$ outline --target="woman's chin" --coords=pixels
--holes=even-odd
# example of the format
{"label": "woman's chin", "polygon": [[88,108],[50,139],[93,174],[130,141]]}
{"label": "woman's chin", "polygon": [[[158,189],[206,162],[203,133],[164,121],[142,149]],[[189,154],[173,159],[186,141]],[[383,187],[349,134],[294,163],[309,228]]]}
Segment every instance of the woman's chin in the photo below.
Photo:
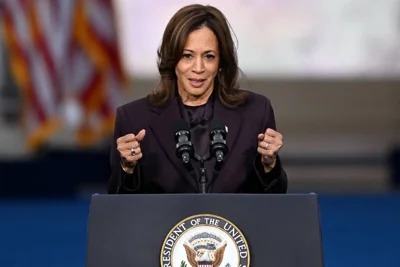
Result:
{"label": "woman's chin", "polygon": [[190,96],[199,98],[205,95],[210,91],[208,89],[207,91],[207,86],[196,88],[189,86],[187,92]]}

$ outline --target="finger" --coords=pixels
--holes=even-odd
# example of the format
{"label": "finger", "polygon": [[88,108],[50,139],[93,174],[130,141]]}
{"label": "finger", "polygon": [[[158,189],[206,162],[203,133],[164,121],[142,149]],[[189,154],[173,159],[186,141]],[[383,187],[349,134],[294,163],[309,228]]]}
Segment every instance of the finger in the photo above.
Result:
{"label": "finger", "polygon": [[126,143],[120,143],[117,147],[118,151],[122,152],[125,151],[130,151],[131,149],[135,149],[139,147],[140,147],[139,142],[137,141],[132,141],[134,142]]}
{"label": "finger", "polygon": [[265,142],[263,143],[275,144],[279,145],[283,144],[282,140],[280,140],[280,139],[276,137],[266,136],[263,141],[262,141],[258,143],[262,143]]}
{"label": "finger", "polygon": [[258,143],[258,147],[265,149],[268,149],[269,145],[270,145],[270,143],[263,141],[262,141]]}
{"label": "finger", "polygon": [[283,140],[283,138],[282,134],[281,134],[278,132],[270,128],[268,128],[265,133],[268,136],[276,137],[277,138]]}
{"label": "finger", "polygon": [[134,141],[130,143],[128,143],[130,149],[133,149],[140,148],[140,145],[138,141]]}
{"label": "finger", "polygon": [[118,145],[122,143],[124,143],[125,137],[126,136],[121,136],[123,137],[119,137],[116,141],[117,146]]}
{"label": "finger", "polygon": [[270,157],[276,156],[274,155],[276,154],[275,151],[277,150],[271,149],[265,149],[261,147],[258,147],[257,150],[257,152],[263,156]]}
{"label": "finger", "polygon": [[136,136],[136,140],[138,140],[140,142],[144,139],[146,132],[145,128],[144,130],[143,128]]}
{"label": "finger", "polygon": [[265,135],[270,136],[276,136],[277,132],[271,128],[267,128],[265,132]]}
{"label": "finger", "polygon": [[142,153],[137,154],[134,156],[133,156],[129,153],[124,153],[123,157],[124,161],[124,162],[129,163],[133,163],[141,159],[143,155]]}
{"label": "finger", "polygon": [[138,147],[134,149],[123,150],[121,153],[121,155],[126,156],[133,156],[137,155],[141,153],[141,149],[142,148]]}
{"label": "finger", "polygon": [[262,133],[258,135],[258,140],[260,141],[264,140],[265,136],[266,135]]}
{"label": "finger", "polygon": [[265,151],[272,151],[273,154],[277,154],[282,146],[280,145],[275,144],[271,144],[269,143],[266,147],[265,142],[263,145],[258,147],[259,148]]}
{"label": "finger", "polygon": [[124,143],[126,143],[131,142],[136,140],[136,136],[133,134],[128,134],[126,135],[121,138],[121,142]]}
{"label": "finger", "polygon": [[266,150],[278,150],[281,146],[281,144],[279,143],[274,143],[262,141],[263,142],[259,142],[258,147],[259,147]]}

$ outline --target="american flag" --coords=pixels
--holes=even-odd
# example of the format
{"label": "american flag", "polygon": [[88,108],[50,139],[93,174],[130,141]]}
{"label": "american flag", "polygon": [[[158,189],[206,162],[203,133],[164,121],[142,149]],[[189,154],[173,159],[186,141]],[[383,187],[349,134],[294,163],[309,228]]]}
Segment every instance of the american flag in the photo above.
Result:
{"label": "american flag", "polygon": [[77,131],[77,143],[82,144],[90,144],[109,134],[112,130],[115,110],[119,102],[119,97],[126,81],[119,58],[116,31],[115,17],[112,0],[0,0],[0,8],[2,16],[3,35],[10,61],[10,67],[16,82],[22,93],[23,105],[23,117],[24,127],[28,135],[27,142],[29,148],[34,149],[43,144],[63,126],[61,108],[67,99],[73,99],[79,103],[83,110],[83,122]]}

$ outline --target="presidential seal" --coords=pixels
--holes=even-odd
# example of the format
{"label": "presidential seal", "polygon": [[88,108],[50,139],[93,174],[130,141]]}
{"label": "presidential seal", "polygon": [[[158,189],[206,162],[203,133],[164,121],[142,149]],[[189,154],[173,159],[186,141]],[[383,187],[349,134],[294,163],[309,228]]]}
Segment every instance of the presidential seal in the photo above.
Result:
{"label": "presidential seal", "polygon": [[175,225],[166,237],[162,246],[160,259],[161,267],[250,267],[250,254],[246,239],[238,228],[231,222],[221,217],[209,214],[199,214],[185,219]]}

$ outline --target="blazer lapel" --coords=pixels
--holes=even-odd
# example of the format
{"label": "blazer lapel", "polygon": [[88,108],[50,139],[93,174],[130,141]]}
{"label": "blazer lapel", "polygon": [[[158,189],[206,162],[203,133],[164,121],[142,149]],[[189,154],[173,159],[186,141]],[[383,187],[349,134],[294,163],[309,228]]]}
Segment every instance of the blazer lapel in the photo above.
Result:
{"label": "blazer lapel", "polygon": [[[216,178],[218,180],[224,177],[224,173],[227,169],[227,165],[231,155],[234,151],[235,145],[238,140],[239,133],[241,128],[243,118],[241,114],[240,109],[229,109],[223,106],[219,99],[217,97],[214,106],[214,118],[218,119],[225,123],[226,131],[227,131],[226,135],[226,139],[228,150],[227,156],[226,154],[222,166],[215,166],[214,170],[213,183]],[[215,177],[218,176],[219,178]]]}
{"label": "blazer lapel", "polygon": [[186,165],[177,157],[176,152],[176,144],[174,135],[176,130],[174,127],[175,121],[181,118],[179,107],[174,98],[164,109],[156,110],[157,114],[155,120],[149,125],[154,134],[161,148],[164,152],[168,158],[174,165],[179,172],[183,175],[197,192],[199,190],[197,184],[196,178],[191,175],[191,171],[193,171],[193,166],[190,164]]}

